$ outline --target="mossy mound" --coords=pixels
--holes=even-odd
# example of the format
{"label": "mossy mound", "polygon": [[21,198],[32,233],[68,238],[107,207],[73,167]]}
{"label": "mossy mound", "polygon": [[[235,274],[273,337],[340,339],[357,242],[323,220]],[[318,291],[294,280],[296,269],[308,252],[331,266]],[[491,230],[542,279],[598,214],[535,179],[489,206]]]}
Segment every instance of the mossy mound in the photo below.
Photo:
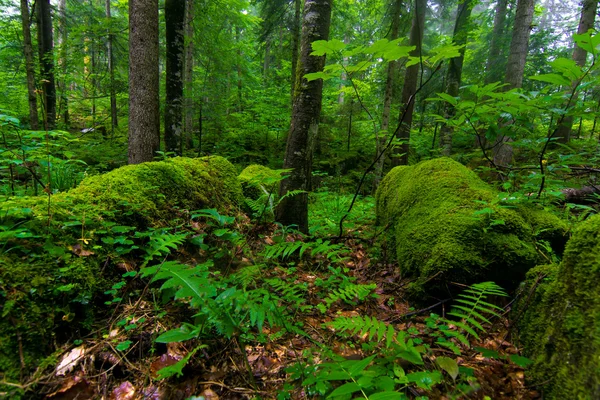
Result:
{"label": "mossy mound", "polygon": [[496,192],[473,172],[448,157],[423,162],[413,166],[396,167],[386,175],[379,187],[376,197],[377,223],[382,226],[389,225],[387,237],[404,276],[416,279],[411,285],[411,292],[416,295],[425,290],[425,282],[429,292],[443,289],[448,282],[471,283],[491,280],[510,289],[522,280],[527,270],[536,265],[539,256],[535,246],[536,234],[543,232],[546,239],[555,243],[563,240],[567,225],[554,215],[535,209],[535,205],[528,206],[508,207],[499,200]]}
{"label": "mossy mound", "polygon": [[518,321],[520,339],[524,348],[525,355],[535,361],[528,374],[528,381],[542,386],[545,399],[600,399],[600,289],[600,214],[583,221],[575,230],[565,249],[563,260],[559,266],[550,266],[538,267],[530,271],[527,277],[515,317],[521,316]]}
{"label": "mossy mound", "polygon": [[[43,358],[51,354],[60,335],[82,334],[91,327],[93,315],[104,310],[104,301],[111,299],[103,293],[121,279],[123,271],[116,268],[120,256],[126,254],[131,258],[143,256],[144,237],[135,238],[135,233],[151,228],[159,228],[185,224],[190,216],[188,211],[215,207],[222,213],[235,214],[242,200],[242,192],[234,166],[222,157],[207,157],[199,159],[177,158],[164,161],[125,166],[105,174],[86,178],[77,188],[48,197],[10,198],[0,203],[3,226],[12,228],[0,232],[3,243],[0,250],[0,369],[4,374],[3,379],[12,381],[31,372]],[[21,354],[14,349],[23,349]]]}
{"label": "mossy mound", "polygon": [[266,194],[276,194],[277,192],[278,184],[281,179],[280,173],[264,166],[255,164],[247,167],[242,171],[238,177],[242,186],[243,193],[245,197],[250,199],[255,200]]}

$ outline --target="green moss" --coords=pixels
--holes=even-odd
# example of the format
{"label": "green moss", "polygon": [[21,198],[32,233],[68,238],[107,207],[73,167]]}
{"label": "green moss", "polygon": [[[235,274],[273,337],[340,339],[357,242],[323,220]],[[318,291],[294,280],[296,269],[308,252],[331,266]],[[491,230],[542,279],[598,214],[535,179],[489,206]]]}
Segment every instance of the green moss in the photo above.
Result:
{"label": "green moss", "polygon": [[[80,333],[89,328],[94,315],[104,311],[105,291],[122,278],[113,265],[115,254],[113,248],[101,239],[111,236],[110,225],[130,225],[136,232],[151,227],[161,227],[183,223],[188,214],[185,210],[216,208],[223,213],[234,213],[242,200],[242,192],[234,166],[222,157],[206,157],[200,159],[176,158],[164,161],[125,166],[105,174],[85,179],[77,188],[51,196],[49,204],[47,197],[7,199],[0,205],[3,226],[22,230],[0,231],[5,242],[0,249],[0,309],[3,317],[0,321],[0,370],[6,371],[6,378],[17,379],[31,372],[42,358],[53,352],[55,343],[65,339],[67,334],[76,330]],[[19,347],[19,339],[23,348],[24,371],[21,371],[20,354],[14,350]],[[93,252],[80,257],[75,254],[82,248]],[[62,331],[65,337],[59,337]]]}
{"label": "green moss", "polygon": [[[416,279],[411,288],[417,293],[422,293],[425,281],[429,290],[441,289],[449,282],[471,283],[483,280],[492,280],[503,286],[512,286],[519,282],[528,270],[538,262],[538,253],[535,248],[535,229],[528,222],[519,209],[511,209],[499,203],[497,193],[473,172],[449,158],[439,158],[408,167],[396,167],[384,178],[377,192],[376,205],[378,225],[389,225],[387,238],[404,276]],[[536,212],[530,212],[541,220],[544,219]],[[548,214],[548,219],[554,221],[554,217]]]}
{"label": "green moss", "polygon": [[[536,287],[531,301],[520,308],[524,309],[528,305],[522,319],[519,323],[521,339],[525,349],[525,353],[536,362],[528,375],[532,383],[543,385],[545,399],[591,399],[600,398],[600,293],[597,289],[600,285],[600,214],[583,221],[575,230],[566,247],[563,260],[559,267],[550,270],[542,285]],[[529,288],[534,287],[531,283],[533,277],[529,277]]]}
{"label": "green moss", "polygon": [[281,180],[281,176],[279,172],[271,169],[267,167],[255,164],[247,167],[242,171],[238,177],[242,186],[243,193],[245,197],[255,200],[266,193],[271,193],[276,194],[279,181]]}

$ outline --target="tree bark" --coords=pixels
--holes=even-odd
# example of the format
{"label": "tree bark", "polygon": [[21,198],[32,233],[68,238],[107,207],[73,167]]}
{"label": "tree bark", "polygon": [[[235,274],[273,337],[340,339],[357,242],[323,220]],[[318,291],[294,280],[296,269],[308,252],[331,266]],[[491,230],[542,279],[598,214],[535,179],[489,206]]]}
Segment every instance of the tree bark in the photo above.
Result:
{"label": "tree bark", "polygon": [[185,2],[180,0],[165,0],[165,7],[166,35],[166,93],[164,123],[165,135],[165,147],[166,151],[181,154],[182,137],[183,72],[184,50],[184,36]]}
{"label": "tree bark", "polygon": [[[529,39],[532,26],[535,0],[518,0],[515,16],[514,26],[505,76],[506,89],[520,88],[522,85],[525,66],[528,50]],[[494,164],[507,166],[512,162],[513,154],[513,149],[510,143],[512,139],[503,135],[499,135],[495,141],[493,154]]]}
{"label": "tree bark", "polygon": [[52,22],[50,0],[37,0],[38,41],[42,83],[42,94],[45,119],[45,128],[52,131],[55,127],[56,115],[56,90],[54,72],[54,58]]}
{"label": "tree bark", "polygon": [[[401,140],[401,144],[397,150],[398,156],[393,158],[393,165],[407,165],[410,148],[409,143],[412,124],[415,100],[411,97],[415,96],[419,78],[420,63],[406,67],[404,83],[402,91],[401,100],[402,105],[400,110],[399,121],[400,126],[396,137]],[[422,47],[424,27],[427,4],[427,0],[415,0],[415,11],[409,41],[410,45],[417,47],[410,54],[414,57],[420,57],[422,52]]]}
{"label": "tree bark", "polygon": [[[578,27],[577,34],[582,34],[587,32],[594,27],[595,18],[598,4],[598,0],[584,0],[582,4],[582,8]],[[570,141],[573,122],[573,116],[569,115],[566,115],[558,127],[556,133],[553,135],[562,143],[567,143]],[[575,46],[572,57],[576,64],[580,67],[585,67],[587,56],[587,51],[576,45]],[[574,106],[578,97],[576,93],[573,97],[571,106]],[[576,86],[571,89],[576,90]]]}
{"label": "tree bark", "polygon": [[[387,142],[391,107],[393,96],[393,91],[395,80],[395,76],[397,68],[397,61],[390,61],[387,68],[387,72],[382,115],[381,128],[376,139],[376,156],[379,158],[375,166],[373,185],[372,191],[375,192],[383,176],[383,168],[385,159],[384,155],[379,156],[384,149]],[[389,40],[392,41],[398,38],[399,34],[400,17],[403,1],[401,0],[394,0],[391,10],[391,25],[390,29]]]}
{"label": "tree bark", "polygon": [[184,115],[184,133],[186,140],[186,145],[187,149],[192,149],[193,145],[193,126],[194,110],[193,91],[194,43],[193,39],[194,29],[193,23],[194,11],[194,0],[186,0],[186,9],[185,24],[184,28],[186,39],[185,45],[184,76],[185,106],[183,111]]}
{"label": "tree bark", "polygon": [[37,97],[35,89],[35,77],[33,55],[33,50],[30,26],[30,18],[28,0],[21,0],[20,4],[23,38],[23,51],[25,59],[25,64],[27,80],[30,127],[33,130],[39,130],[39,120],[37,106]]}
{"label": "tree bark", "polygon": [[136,164],[152,160],[160,145],[159,124],[159,73],[158,62],[159,58],[158,45],[158,0],[129,0],[129,133],[128,160],[129,164]]}
{"label": "tree bark", "polygon": [[[322,71],[325,64],[325,56],[311,56],[312,49],[311,44],[317,40],[328,40],[331,17],[331,0],[305,0],[299,64],[297,68],[297,80],[292,113],[291,125],[287,141],[286,153],[283,167],[291,170],[290,175],[280,183],[280,196],[284,196],[287,192],[294,190],[302,190],[307,191],[311,189],[312,162],[313,145],[317,135],[321,109],[323,81],[319,79],[309,82],[304,78],[305,74]],[[284,198],[277,207],[276,220],[284,225],[296,224],[301,232],[308,233],[308,192]]]}
{"label": "tree bark", "polygon": [[291,70],[291,101],[293,106],[296,87],[297,71],[297,67],[299,54],[299,50],[301,21],[301,0],[294,0],[294,11],[292,31],[291,44],[292,55]]}
{"label": "tree bark", "polygon": [[486,84],[503,79],[501,75],[504,72],[501,68],[505,61],[502,55],[502,39],[505,34],[505,27],[506,21],[508,0],[498,0],[496,6],[491,40],[486,68],[485,82]]}
{"label": "tree bark", "polygon": [[[469,19],[475,0],[465,0],[458,5],[457,14],[453,36],[453,41],[455,45],[463,46],[459,51],[459,56],[449,60],[445,83],[446,81],[446,88],[445,92],[452,97],[458,97],[462,76],[465,48],[470,30],[469,23]],[[440,144],[442,148],[442,155],[447,156],[451,155],[452,146],[453,128],[445,123],[440,130]],[[456,112],[453,105],[445,102],[443,115],[446,120],[453,118]]]}
{"label": "tree bark", "polygon": [[58,116],[62,115],[63,123],[67,128],[70,122],[69,109],[67,90],[66,76],[68,72],[67,59],[67,29],[66,6],[66,0],[60,0],[58,9],[59,11],[59,36],[58,34],[59,42],[59,59],[58,61],[60,69],[60,77],[57,82],[57,87],[60,94],[60,100],[57,112]]}
{"label": "tree bark", "polygon": [[114,37],[111,25],[112,21],[110,0],[106,0],[105,5],[105,13],[108,25],[107,32],[107,55],[109,75],[109,81],[111,120],[111,137],[113,137],[115,129],[118,125],[117,110],[116,98],[115,77],[113,46]]}

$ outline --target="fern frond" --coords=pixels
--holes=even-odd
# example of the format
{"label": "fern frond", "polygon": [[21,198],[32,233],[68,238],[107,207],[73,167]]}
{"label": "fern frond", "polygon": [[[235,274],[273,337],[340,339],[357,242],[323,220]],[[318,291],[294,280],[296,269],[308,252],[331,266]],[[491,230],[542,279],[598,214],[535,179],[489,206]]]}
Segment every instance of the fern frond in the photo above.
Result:
{"label": "fern frond", "polygon": [[236,272],[233,276],[234,281],[241,283],[243,288],[247,288],[250,284],[256,283],[256,279],[261,275],[261,265],[257,264],[253,264],[242,268]]}
{"label": "fern frond", "polygon": [[461,321],[452,321],[444,320],[447,322],[455,325],[461,329],[477,338],[479,338],[475,330],[486,331],[482,324],[492,324],[488,316],[500,317],[499,311],[503,309],[484,300],[489,296],[507,296],[506,292],[499,286],[492,282],[475,283],[458,295],[457,302],[462,304],[453,305],[452,310],[447,314],[457,317]]}
{"label": "fern frond", "polygon": [[353,305],[356,300],[362,301],[372,294],[373,290],[378,286],[375,284],[357,284],[349,283],[342,288],[333,290],[324,301],[329,308],[335,301],[341,300],[349,304]]}
{"label": "fern frond", "polygon": [[151,282],[160,281],[164,281],[159,290],[163,290],[171,288],[177,289],[174,296],[174,300],[181,299],[190,299],[190,305],[197,308],[203,303],[206,297],[215,296],[217,289],[211,282],[209,275],[209,267],[213,265],[211,261],[192,267],[180,263],[176,261],[169,261],[159,265],[149,267],[145,267],[140,270],[142,277],[147,277],[152,276]]}
{"label": "fern frond", "polygon": [[299,249],[306,247],[310,247],[310,245],[306,243],[299,241],[294,242],[283,242],[277,243],[271,246],[266,247],[263,252],[263,256],[267,259],[279,259],[283,260],[289,257]]}
{"label": "fern frond", "polygon": [[352,335],[365,336],[366,334],[369,340],[376,339],[378,342],[386,340],[386,346],[390,346],[396,332],[391,325],[388,326],[385,322],[377,320],[376,318],[367,316],[363,317],[359,316],[353,317],[338,317],[334,320],[326,324],[328,326],[341,333],[346,333]]}

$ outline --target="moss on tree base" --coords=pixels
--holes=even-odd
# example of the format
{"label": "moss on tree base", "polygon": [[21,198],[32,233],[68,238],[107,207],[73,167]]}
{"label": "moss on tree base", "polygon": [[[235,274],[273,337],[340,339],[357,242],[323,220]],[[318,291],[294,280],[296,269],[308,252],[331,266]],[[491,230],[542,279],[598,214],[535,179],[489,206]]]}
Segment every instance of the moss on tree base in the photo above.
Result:
{"label": "moss on tree base", "polygon": [[559,266],[543,266],[531,270],[526,280],[516,314],[521,316],[518,322],[520,339],[526,355],[535,362],[528,374],[529,383],[541,386],[545,399],[600,399],[600,215],[596,215],[581,223],[575,230],[566,247],[563,260]]}
{"label": "moss on tree base", "polygon": [[376,199],[377,223],[382,226],[388,226],[386,237],[390,245],[392,255],[397,259],[403,276],[415,279],[410,288],[413,295],[443,291],[451,281],[467,284],[485,280],[491,280],[506,287],[515,286],[524,276],[527,271],[539,262],[539,254],[534,244],[542,232],[545,240],[559,243],[564,241],[565,223],[553,215],[537,209],[535,203],[509,207],[499,200],[496,192],[473,172],[448,157],[423,162],[413,166],[396,167],[386,175],[378,189]]}

